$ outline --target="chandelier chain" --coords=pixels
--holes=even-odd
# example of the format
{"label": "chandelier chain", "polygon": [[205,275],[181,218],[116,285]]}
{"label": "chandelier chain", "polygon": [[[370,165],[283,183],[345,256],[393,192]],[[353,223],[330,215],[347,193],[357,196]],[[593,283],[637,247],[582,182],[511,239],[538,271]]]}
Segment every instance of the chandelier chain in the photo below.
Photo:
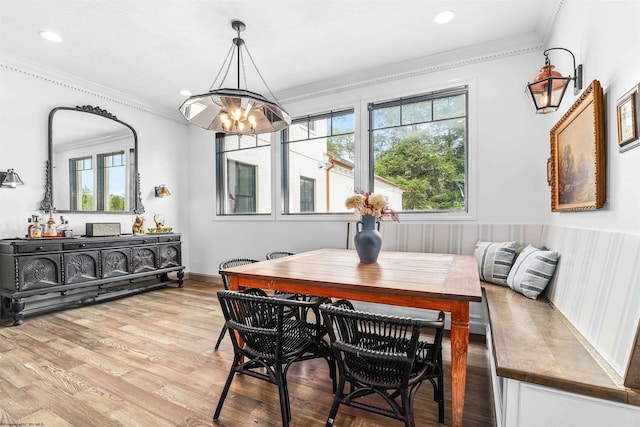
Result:
{"label": "chandelier chain", "polygon": [[245,49],[255,69],[262,82],[267,89],[273,100],[279,105],[280,105],[280,103],[275,96],[267,84],[260,72],[252,57],[247,45],[246,42],[244,43]]}
{"label": "chandelier chain", "polygon": [[247,89],[248,87],[247,83],[247,79],[245,70],[244,61],[244,57],[242,54],[242,49],[239,49],[240,66],[242,70],[242,72],[244,83],[244,88]]}
{"label": "chandelier chain", "polygon": [[233,42],[232,42],[231,46],[225,58],[225,59],[218,72],[209,89],[209,91],[212,91],[219,77],[226,65],[226,69],[223,77],[217,89],[220,89],[226,79],[232,63],[234,54],[234,48],[235,46]]}

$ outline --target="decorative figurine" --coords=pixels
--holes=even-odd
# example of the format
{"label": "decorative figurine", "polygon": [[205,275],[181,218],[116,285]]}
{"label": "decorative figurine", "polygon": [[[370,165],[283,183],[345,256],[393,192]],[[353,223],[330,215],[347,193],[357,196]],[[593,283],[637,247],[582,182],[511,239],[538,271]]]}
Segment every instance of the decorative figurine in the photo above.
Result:
{"label": "decorative figurine", "polygon": [[153,218],[156,225],[156,229],[155,232],[159,233],[163,232],[164,222],[165,224],[165,219],[163,215],[158,215],[154,213],[154,217]]}
{"label": "decorative figurine", "polygon": [[135,220],[132,226],[132,230],[133,234],[145,234],[144,228],[144,224],[145,218],[140,216],[136,216]]}

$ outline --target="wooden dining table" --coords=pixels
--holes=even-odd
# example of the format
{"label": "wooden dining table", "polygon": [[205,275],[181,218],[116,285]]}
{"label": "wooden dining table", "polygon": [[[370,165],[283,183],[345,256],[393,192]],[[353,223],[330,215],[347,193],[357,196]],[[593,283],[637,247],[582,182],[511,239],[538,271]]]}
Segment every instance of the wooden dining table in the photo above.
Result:
{"label": "wooden dining table", "polygon": [[469,337],[469,301],[481,301],[481,290],[475,257],[468,255],[382,251],[376,263],[361,263],[355,250],[339,249],[320,249],[286,257],[220,270],[220,274],[228,275],[230,289],[258,288],[334,298],[341,298],[367,302],[445,311],[451,313],[451,327],[450,336],[451,350],[452,426],[459,427],[463,426],[463,415],[466,379],[466,371]]}

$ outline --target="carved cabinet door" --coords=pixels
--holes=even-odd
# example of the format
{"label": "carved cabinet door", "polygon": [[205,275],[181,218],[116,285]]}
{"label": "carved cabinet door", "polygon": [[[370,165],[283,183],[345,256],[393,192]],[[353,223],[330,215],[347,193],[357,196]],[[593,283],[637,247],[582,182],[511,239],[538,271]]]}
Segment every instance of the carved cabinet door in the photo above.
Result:
{"label": "carved cabinet door", "polygon": [[116,248],[118,249],[103,250],[101,251],[102,271],[102,278],[107,278],[121,276],[129,274],[131,267],[131,248]]}
{"label": "carved cabinet door", "polygon": [[152,271],[157,269],[157,246],[141,246],[132,248],[132,273],[139,273],[148,271]]}
{"label": "carved cabinet door", "polygon": [[60,254],[46,255],[22,256],[16,258],[18,275],[17,282],[20,291],[25,291],[50,287],[57,286],[62,284],[60,263]]}
{"label": "carved cabinet door", "polygon": [[160,263],[159,268],[166,268],[180,266],[181,264],[181,248],[180,243],[176,244],[167,244],[159,246],[160,259]]}
{"label": "carved cabinet door", "polygon": [[64,264],[64,280],[65,284],[70,284],[84,282],[99,279],[99,251],[84,251],[82,252],[72,252],[63,254]]}

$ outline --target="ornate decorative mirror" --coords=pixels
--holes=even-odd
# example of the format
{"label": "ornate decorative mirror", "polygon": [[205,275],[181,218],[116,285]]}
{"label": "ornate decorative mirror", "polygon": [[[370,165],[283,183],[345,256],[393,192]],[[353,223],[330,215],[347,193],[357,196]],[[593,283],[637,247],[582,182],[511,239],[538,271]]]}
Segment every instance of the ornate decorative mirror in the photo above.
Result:
{"label": "ornate decorative mirror", "polygon": [[44,198],[39,209],[46,211],[94,213],[131,213],[140,214],[144,212],[139,186],[137,134],[134,128],[102,108],[89,106],[57,107],[49,113],[48,132],[48,146],[47,179]]}

